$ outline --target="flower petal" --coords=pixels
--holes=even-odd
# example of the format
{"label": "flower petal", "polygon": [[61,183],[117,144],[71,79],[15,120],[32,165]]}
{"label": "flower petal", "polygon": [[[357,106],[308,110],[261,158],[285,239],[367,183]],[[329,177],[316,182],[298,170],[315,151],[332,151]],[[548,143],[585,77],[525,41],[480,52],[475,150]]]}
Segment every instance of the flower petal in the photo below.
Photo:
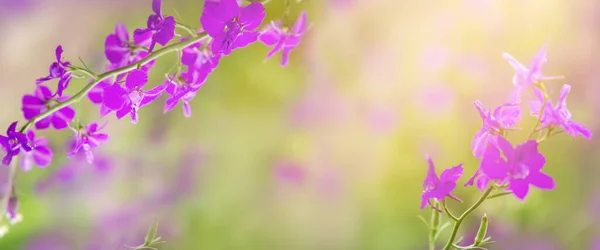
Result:
{"label": "flower petal", "polygon": [[148,81],[148,77],[147,72],[145,72],[141,70],[132,70],[128,75],[126,79],[125,85],[128,91],[129,90],[130,91],[136,88],[140,88],[144,86]]}
{"label": "flower petal", "polygon": [[252,3],[241,9],[239,18],[241,23],[244,25],[244,29],[249,31],[257,29],[265,18],[266,12],[264,6],[259,2],[252,2]]}
{"label": "flower petal", "polygon": [[531,183],[530,184],[535,186],[541,189],[545,189],[549,190],[554,189],[555,185],[555,183],[553,179],[548,175],[544,173],[540,172],[533,172],[535,173],[531,173],[527,178],[527,181]]}

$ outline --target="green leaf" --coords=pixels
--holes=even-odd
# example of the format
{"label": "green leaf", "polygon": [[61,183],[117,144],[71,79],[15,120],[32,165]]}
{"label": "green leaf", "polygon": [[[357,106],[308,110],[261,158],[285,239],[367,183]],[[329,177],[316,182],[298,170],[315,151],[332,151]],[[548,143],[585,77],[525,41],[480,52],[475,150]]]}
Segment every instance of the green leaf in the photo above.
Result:
{"label": "green leaf", "polygon": [[152,225],[151,226],[148,230],[144,240],[145,240],[145,244],[146,246],[154,240],[156,236],[158,224],[158,220],[155,218]]}

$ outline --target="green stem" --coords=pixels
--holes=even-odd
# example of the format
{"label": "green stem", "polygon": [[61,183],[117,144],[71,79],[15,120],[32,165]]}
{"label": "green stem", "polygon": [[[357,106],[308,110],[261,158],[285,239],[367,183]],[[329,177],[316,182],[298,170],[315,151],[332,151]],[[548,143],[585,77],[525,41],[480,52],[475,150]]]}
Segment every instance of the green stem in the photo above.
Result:
{"label": "green stem", "polygon": [[184,30],[189,33],[192,37],[196,37],[198,35],[196,31],[195,31],[191,28],[188,26],[184,24],[178,23],[176,23],[176,27],[179,28],[180,28]]}
{"label": "green stem", "polygon": [[436,209],[432,209],[431,221],[430,222],[431,225],[429,237],[429,250],[435,250],[435,246],[436,236],[439,229],[440,219],[439,213]]}
{"label": "green stem", "polygon": [[478,207],[483,203],[494,189],[494,185],[489,185],[488,187],[480,198],[458,218],[454,225],[451,235],[443,249],[447,250],[451,249],[459,229],[462,223],[465,219],[467,217]]}
{"label": "green stem", "polygon": [[203,39],[207,36],[207,32],[201,32],[198,36],[182,42],[175,43],[154,51],[143,59],[135,63],[119,68],[97,75],[94,81],[87,85],[81,90],[66,101],[61,102],[29,120],[19,131],[23,133],[33,124],[49,116],[61,109],[78,101],[82,98],[98,84],[107,78],[129,72],[162,56],[171,52],[180,50],[189,46]]}
{"label": "green stem", "polygon": [[99,77],[96,74],[85,68],[74,66],[69,66],[69,68],[73,71],[78,71],[82,72],[88,76],[93,79],[97,79]]}
{"label": "green stem", "polygon": [[543,82],[542,82],[538,85],[539,87],[543,93],[543,101],[541,105],[542,105],[538,115],[536,123],[529,135],[528,137],[529,141],[533,136],[537,130],[541,122],[541,119],[545,109],[546,103],[547,101],[548,103],[548,95],[545,86]]}
{"label": "green stem", "polygon": [[507,195],[512,194],[512,192],[501,192],[503,193],[499,193],[492,195],[491,195],[488,197],[487,198],[488,200],[491,199]]}
{"label": "green stem", "polygon": [[454,221],[456,221],[459,219],[454,215],[452,214],[450,210],[449,210],[445,201],[446,200],[442,200],[442,205],[443,209],[448,216],[448,217]]}

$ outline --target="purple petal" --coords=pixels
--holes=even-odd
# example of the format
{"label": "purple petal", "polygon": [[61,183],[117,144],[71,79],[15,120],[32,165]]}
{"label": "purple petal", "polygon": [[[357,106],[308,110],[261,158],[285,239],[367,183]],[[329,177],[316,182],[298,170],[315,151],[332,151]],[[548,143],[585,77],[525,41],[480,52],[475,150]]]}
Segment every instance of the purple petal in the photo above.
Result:
{"label": "purple petal", "polygon": [[61,57],[62,57],[63,50],[61,45],[58,45],[55,51],[56,61],[59,62],[61,61]]}
{"label": "purple petal", "polygon": [[153,37],[155,41],[163,46],[164,46],[171,40],[172,40],[175,35],[175,22],[174,17],[170,16],[166,17],[162,23],[162,26],[160,30],[156,33],[155,33]]}
{"label": "purple petal", "polygon": [[8,151],[10,147],[8,142],[9,140],[6,136],[0,135],[0,145],[2,145],[6,151]]}
{"label": "purple petal", "polygon": [[521,200],[525,200],[524,199],[528,193],[529,189],[529,184],[526,180],[514,179],[510,179],[509,186],[510,184],[509,188],[515,195],[515,196]]}
{"label": "purple petal", "polygon": [[182,103],[183,107],[184,116],[188,118],[191,117],[191,107],[187,101],[183,101]]}
{"label": "purple petal", "polygon": [[116,115],[117,119],[121,119],[122,118],[131,112],[132,108],[130,107],[132,106],[126,105],[125,106],[117,111],[116,110]]}
{"label": "purple petal", "polygon": [[35,92],[35,96],[39,99],[43,101],[47,101],[52,99],[53,95],[51,90],[47,86],[41,85],[40,85],[36,88]]}
{"label": "purple petal", "polygon": [[245,32],[238,36],[235,40],[231,46],[231,50],[241,48],[246,46],[257,41],[259,33],[257,32]]}
{"label": "purple petal", "polygon": [[162,16],[161,7],[161,2],[163,1],[159,0],[153,0],[152,3],[152,8],[153,12],[160,16]]}
{"label": "purple petal", "polygon": [[492,136],[491,134],[486,131],[488,130],[484,128],[480,130],[475,134],[475,135],[472,142],[471,147],[473,154],[476,158],[479,158],[484,157],[483,156],[486,151],[489,144],[490,137]]}
{"label": "purple petal", "polygon": [[148,91],[144,91],[144,96],[141,102],[140,103],[140,107],[148,104],[156,99],[160,96],[167,86],[168,85],[162,84],[161,84]]}
{"label": "purple petal", "polygon": [[281,66],[283,67],[287,66],[287,65],[289,61],[289,55],[291,52],[291,48],[287,47],[289,48],[284,48],[282,54]]}
{"label": "purple petal", "polygon": [[569,94],[571,87],[570,85],[566,84],[564,84],[560,92],[560,96],[557,102],[556,107],[557,110],[564,109],[566,109],[566,99],[568,94]]}
{"label": "purple petal", "polygon": [[128,75],[126,79],[125,85],[127,89],[131,91],[132,90],[138,88],[142,88],[148,81],[148,77],[147,72],[145,72],[141,70],[132,70]]}
{"label": "purple petal", "polygon": [[49,127],[51,123],[51,118],[49,117],[47,117],[35,123],[35,127],[38,129],[45,129]]}
{"label": "purple petal", "polygon": [[545,189],[549,190],[554,189],[555,185],[555,183],[553,179],[548,175],[544,173],[540,172],[534,172],[527,177],[527,181],[532,185],[533,185],[541,189]]}
{"label": "purple petal", "polygon": [[585,139],[591,140],[592,136],[592,132],[582,125],[578,123],[573,121],[569,121],[568,125],[564,127],[565,131],[572,136],[575,137],[578,135],[582,135]]}
{"label": "purple petal", "polygon": [[7,134],[11,134],[9,133],[17,131],[16,130],[17,122],[16,121],[12,123],[11,124],[8,128],[7,130]]}
{"label": "purple petal", "polygon": [[517,164],[526,166],[529,170],[527,171],[534,172],[538,172],[542,169],[546,162],[545,158],[538,150],[538,143],[534,140],[529,140],[522,144],[517,146],[516,150],[518,153],[514,156],[519,158],[513,159],[509,155],[509,161],[513,161]]}
{"label": "purple petal", "polygon": [[488,147],[483,156],[480,166],[481,171],[487,176],[493,179],[503,179],[507,176],[508,170],[508,166],[506,162],[501,158],[500,151],[495,147]]}
{"label": "purple petal", "polygon": [[38,146],[32,154],[33,154],[33,160],[38,167],[47,167],[51,162],[53,155],[52,151],[49,148],[41,146]]}
{"label": "purple petal", "polygon": [[126,101],[126,100],[125,96],[126,92],[118,83],[114,83],[114,84],[106,88],[105,89],[103,95],[103,102],[106,107],[112,110],[120,110],[125,105]]}
{"label": "purple petal", "polygon": [[299,16],[294,25],[292,29],[292,33],[296,35],[301,35],[305,32],[307,24],[307,14],[306,12],[302,12]]}
{"label": "purple petal", "polygon": [[220,13],[219,13],[222,18],[222,20],[230,20],[237,16],[240,12],[240,8],[237,2],[237,0],[221,0],[218,6]]}
{"label": "purple petal", "polygon": [[241,8],[239,19],[241,23],[245,25],[244,29],[249,31],[257,29],[265,18],[266,12],[264,7],[262,3],[256,2],[251,2],[248,6]]}
{"label": "purple petal", "polygon": [[435,167],[433,162],[430,156],[428,155],[427,154],[428,170],[428,171],[424,181],[423,188],[425,190],[429,189],[430,187],[435,186],[439,183],[439,180],[435,171]]}
{"label": "purple petal", "polygon": [[453,182],[455,183],[459,178],[463,176],[463,169],[462,164],[447,169],[445,169],[440,176],[440,182]]}

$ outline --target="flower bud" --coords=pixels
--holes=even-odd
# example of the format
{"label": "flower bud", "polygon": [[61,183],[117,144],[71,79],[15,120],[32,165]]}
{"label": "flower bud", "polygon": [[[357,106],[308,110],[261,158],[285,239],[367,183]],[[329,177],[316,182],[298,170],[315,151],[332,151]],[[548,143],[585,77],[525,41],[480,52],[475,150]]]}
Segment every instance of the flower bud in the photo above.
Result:
{"label": "flower bud", "polygon": [[479,246],[484,240],[486,236],[488,224],[488,218],[486,214],[485,213],[481,220],[481,223],[476,236],[475,241],[475,246]]}

